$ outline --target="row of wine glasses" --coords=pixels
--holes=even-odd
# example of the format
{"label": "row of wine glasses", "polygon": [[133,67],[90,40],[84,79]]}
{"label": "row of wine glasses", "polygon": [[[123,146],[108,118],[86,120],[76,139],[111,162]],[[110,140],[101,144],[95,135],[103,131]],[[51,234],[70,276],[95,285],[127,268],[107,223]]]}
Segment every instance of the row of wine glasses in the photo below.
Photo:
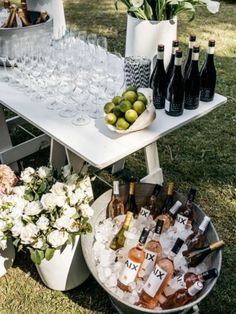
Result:
{"label": "row of wine glasses", "polygon": [[[103,117],[103,108],[104,104],[122,89],[124,83],[123,64],[123,60],[120,54],[116,53],[109,53],[107,47],[107,38],[83,31],[69,32],[59,40],[52,40],[49,35],[42,31],[30,38],[26,32],[23,39],[14,38],[4,45],[4,58],[2,58],[4,69],[4,74],[1,79],[23,91],[33,100],[38,100],[44,106],[51,110],[55,111],[55,115],[65,118],[73,118],[72,122],[76,125],[84,125],[89,123],[91,117],[95,119]],[[8,68],[9,63],[11,65],[16,64],[16,67]]]}

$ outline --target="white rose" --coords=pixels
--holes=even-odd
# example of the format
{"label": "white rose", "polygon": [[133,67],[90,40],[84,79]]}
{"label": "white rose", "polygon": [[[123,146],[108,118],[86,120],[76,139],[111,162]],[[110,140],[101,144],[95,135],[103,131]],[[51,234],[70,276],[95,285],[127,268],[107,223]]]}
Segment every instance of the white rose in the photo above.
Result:
{"label": "white rose", "polygon": [[78,232],[79,230],[79,223],[78,225],[74,219],[71,219],[70,224],[70,226],[66,229],[70,232]]}
{"label": "white rose", "polygon": [[43,166],[39,168],[37,172],[38,172],[38,176],[42,179],[49,177],[52,173],[52,169],[44,166]]}
{"label": "white rose", "polygon": [[74,185],[79,177],[77,174],[71,174],[73,175],[69,175],[67,178],[66,183],[69,185]]}
{"label": "white rose", "polygon": [[49,225],[49,219],[43,215],[37,220],[36,225],[40,230],[46,231]]}
{"label": "white rose", "polygon": [[63,167],[62,170],[63,177],[66,178],[71,174],[71,166],[69,165],[67,165]]}
{"label": "white rose", "polygon": [[80,209],[82,213],[82,214],[84,217],[88,217],[88,218],[92,217],[94,212],[92,208],[87,204],[82,204],[80,205]]}
{"label": "white rose", "polygon": [[63,196],[66,194],[65,185],[63,183],[57,182],[52,186],[51,191],[54,195]]}
{"label": "white rose", "polygon": [[42,206],[40,202],[38,201],[31,201],[33,202],[29,202],[25,208],[25,215],[34,216],[34,215],[38,215],[42,210]]}
{"label": "white rose", "polygon": [[83,179],[80,184],[80,188],[83,190],[85,195],[90,198],[93,198],[93,193],[90,179],[91,178],[87,177]]}
{"label": "white rose", "polygon": [[144,1],[142,0],[131,0],[132,5],[136,8],[138,8],[142,6]]}
{"label": "white rose", "polygon": [[1,250],[5,250],[7,247],[7,240],[5,239],[0,239],[0,248]]}
{"label": "white rose", "polygon": [[40,239],[37,239],[37,242],[32,245],[33,247],[33,248],[37,249],[41,249],[44,243],[43,243],[42,239],[38,238]]}
{"label": "white rose", "polygon": [[23,209],[19,207],[15,206],[11,209],[11,211],[9,215],[10,218],[14,221],[20,219],[23,215]]}
{"label": "white rose", "polygon": [[44,209],[55,208],[56,206],[55,198],[53,194],[49,193],[47,193],[43,195],[41,199],[41,203]]}
{"label": "white rose", "polygon": [[17,237],[19,236],[21,232],[24,227],[24,225],[21,220],[16,220],[18,221],[15,221],[13,226],[11,230],[11,232],[13,236],[13,237]]}
{"label": "white rose", "polygon": [[54,199],[56,206],[61,207],[63,207],[66,203],[66,196],[58,196],[54,195]]}
{"label": "white rose", "polygon": [[214,14],[218,12],[219,12],[220,2],[216,1],[207,0],[207,7],[208,11]]}
{"label": "white rose", "polygon": [[0,232],[2,232],[6,230],[7,228],[6,229],[7,225],[7,221],[3,220],[0,219]]}
{"label": "white rose", "polygon": [[23,186],[19,186],[15,187],[12,189],[13,193],[14,194],[19,197],[23,197],[25,193],[25,188],[26,190],[25,186],[21,185]]}
{"label": "white rose", "polygon": [[37,226],[35,224],[31,223],[28,224],[22,228],[20,235],[21,240],[22,244],[27,244],[31,243],[33,239],[32,238],[36,236],[39,230]]}
{"label": "white rose", "polygon": [[29,167],[27,168],[23,171],[21,173],[20,178],[23,182],[28,183],[30,183],[31,182],[33,177],[32,176],[35,172],[35,170],[33,168]]}
{"label": "white rose", "polygon": [[64,215],[62,216],[55,221],[54,227],[59,230],[64,229],[62,228],[67,229],[71,226],[71,218],[67,216]]}
{"label": "white rose", "polygon": [[63,231],[55,230],[56,231],[52,231],[47,237],[47,241],[53,246],[51,247],[57,248],[65,244],[68,239],[68,233]]}
{"label": "white rose", "polygon": [[[69,202],[70,206],[72,206],[76,205],[81,197],[80,193],[72,193],[69,198]],[[83,195],[82,193],[82,198],[84,195],[83,191],[82,190]]]}
{"label": "white rose", "polygon": [[63,207],[65,208],[63,209],[65,209],[63,214],[66,216],[71,217],[75,215],[77,211],[76,210],[74,207],[69,207],[71,206],[67,205]]}

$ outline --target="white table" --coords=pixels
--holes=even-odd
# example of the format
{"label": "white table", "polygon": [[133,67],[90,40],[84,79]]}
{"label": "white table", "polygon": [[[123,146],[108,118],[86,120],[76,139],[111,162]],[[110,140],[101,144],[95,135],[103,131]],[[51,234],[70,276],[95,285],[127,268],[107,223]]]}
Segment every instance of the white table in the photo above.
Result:
{"label": "white table", "polygon": [[[84,161],[97,168],[102,169],[110,165],[115,164],[113,168],[114,172],[122,168],[126,157],[144,147],[147,170],[147,175],[141,182],[158,183],[163,183],[162,169],[160,168],[159,159],[156,141],[163,136],[194,120],[203,116],[227,101],[226,97],[216,94],[214,100],[209,103],[201,103],[198,109],[191,111],[185,110],[183,115],[179,117],[172,117],[165,114],[164,110],[158,110],[156,120],[147,128],[137,132],[121,135],[110,131],[104,123],[102,119],[92,120],[88,125],[82,126],[76,126],[71,123],[71,119],[68,119],[58,116],[57,112],[48,110],[44,105],[36,101],[31,101],[27,95],[20,91],[18,91],[4,83],[0,83],[0,103],[45,133],[43,140],[47,140],[48,135],[51,139],[51,162],[59,168],[65,161],[66,156],[75,169],[79,169]],[[9,163],[14,163],[20,155],[12,148],[5,121],[0,109],[0,157],[2,162]]]}

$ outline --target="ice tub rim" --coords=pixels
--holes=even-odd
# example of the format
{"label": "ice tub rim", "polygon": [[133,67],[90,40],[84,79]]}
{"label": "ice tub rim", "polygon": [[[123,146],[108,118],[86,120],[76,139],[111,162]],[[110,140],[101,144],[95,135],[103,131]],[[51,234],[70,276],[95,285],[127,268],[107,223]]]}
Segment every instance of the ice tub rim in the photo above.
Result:
{"label": "ice tub rim", "polygon": [[[199,304],[211,291],[215,285],[219,277],[221,269],[222,263],[222,253],[221,249],[218,253],[218,264],[217,268],[218,272],[218,277],[215,278],[208,283],[207,288],[204,293],[195,300],[183,306],[177,308],[164,310],[158,310],[149,309],[142,307],[130,304],[130,303],[122,300],[118,297],[105,286],[105,284],[100,281],[97,275],[95,265],[92,261],[91,256],[93,257],[92,246],[90,251],[91,255],[89,257],[87,249],[88,248],[87,241],[92,236],[94,241],[94,229],[93,220],[96,226],[102,220],[98,218],[101,217],[101,213],[104,212],[105,207],[96,208],[102,198],[107,198],[107,202],[110,200],[112,189],[109,189],[98,197],[91,206],[94,210],[94,215],[90,222],[92,223],[93,229],[92,233],[81,235],[81,241],[82,249],[86,263],[91,273],[95,279],[103,289],[107,292],[110,297],[132,309],[138,311],[155,314],[160,314],[175,313],[192,308],[194,306]],[[220,239],[211,220],[210,223],[213,232],[216,237],[216,241]],[[139,183],[137,184],[142,185],[154,187],[154,184],[144,183]],[[200,207],[195,204],[195,205],[202,213],[205,217],[204,211]],[[185,198],[180,192],[176,192],[176,194]],[[120,186],[121,189],[123,185],[124,186],[128,186],[125,184]]]}

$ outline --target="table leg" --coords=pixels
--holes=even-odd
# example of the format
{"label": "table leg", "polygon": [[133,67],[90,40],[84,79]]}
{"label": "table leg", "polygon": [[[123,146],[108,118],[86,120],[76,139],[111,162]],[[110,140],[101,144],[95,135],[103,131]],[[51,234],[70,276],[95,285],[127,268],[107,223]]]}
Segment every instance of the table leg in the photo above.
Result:
{"label": "table leg", "polygon": [[160,167],[160,165],[158,151],[156,142],[153,143],[144,148],[145,158],[148,175],[140,180],[142,181],[140,182],[147,183],[159,184],[162,185],[163,183],[163,175],[162,170]]}
{"label": "table leg", "polygon": [[114,174],[124,169],[125,162],[125,158],[122,159],[118,161],[114,164],[113,163],[112,170],[112,174]]}
{"label": "table leg", "polygon": [[[2,162],[1,156],[1,152],[7,149],[12,147],[11,136],[10,138],[9,132],[5,119],[3,108],[4,107],[0,104],[0,142],[0,161]],[[18,171],[19,170],[17,162],[14,162],[9,165],[14,171]]]}
{"label": "table leg", "polygon": [[53,139],[51,139],[50,156],[50,162],[57,171],[60,172],[62,167],[66,164],[66,154],[65,147]]}
{"label": "table leg", "polygon": [[82,171],[83,173],[87,173],[88,168],[86,162],[81,158],[72,152],[70,150],[66,149],[66,154],[68,162],[72,167],[75,173],[80,173],[82,169]]}

